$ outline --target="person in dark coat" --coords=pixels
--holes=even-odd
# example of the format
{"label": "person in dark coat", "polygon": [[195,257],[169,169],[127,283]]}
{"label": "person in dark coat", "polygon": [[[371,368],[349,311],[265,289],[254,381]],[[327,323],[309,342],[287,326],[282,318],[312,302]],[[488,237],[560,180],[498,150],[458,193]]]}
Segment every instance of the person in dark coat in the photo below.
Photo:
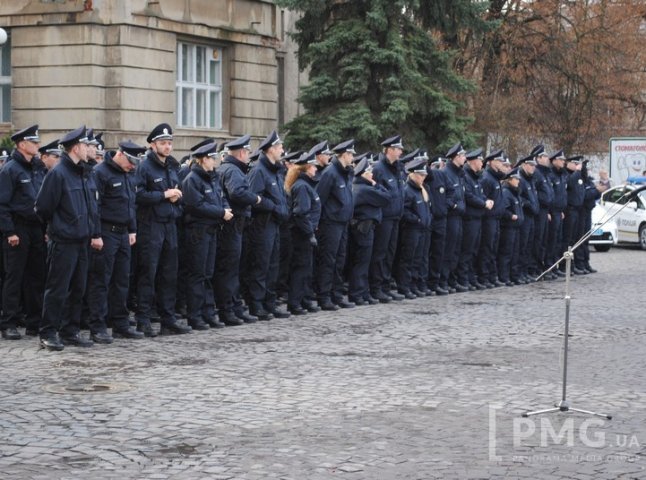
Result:
{"label": "person in dark coat", "polygon": [[382,219],[382,210],[388,203],[390,199],[390,193],[373,179],[372,166],[368,158],[363,158],[354,168],[353,197],[353,215],[349,228],[349,241],[351,245],[348,274],[348,300],[359,306],[380,303],[377,299],[370,296],[369,281],[369,269],[372,253],[376,226]]}
{"label": "person in dark coat", "polygon": [[536,162],[532,156],[521,159],[518,163],[520,176],[520,192],[523,203],[524,220],[521,226],[520,235],[520,245],[519,250],[521,254],[519,258],[519,280],[523,283],[530,283],[538,275],[534,268],[535,234],[536,220],[540,211],[540,206],[536,184],[535,172],[536,170]]}
{"label": "person in dark coat", "polygon": [[216,143],[209,143],[195,150],[193,164],[189,173],[182,183],[184,210],[184,226],[186,235],[187,287],[187,317],[189,325],[196,330],[208,330],[215,317],[212,280],[215,266],[215,259],[217,244],[217,231],[222,223],[228,222],[233,218],[233,214],[221,189],[216,169],[220,161]]}
{"label": "person in dark coat", "polygon": [[[547,263],[547,243],[549,226],[551,219],[551,210],[554,199],[554,191],[551,181],[551,163],[549,159],[549,155],[545,152],[543,145],[537,145],[530,155],[536,159],[537,167],[534,174],[535,182],[539,203],[539,212],[536,218],[535,224],[534,263],[534,275],[538,276],[550,267]],[[547,280],[555,279],[559,276],[552,271],[548,273],[543,277]]]}
{"label": "person in dark coat", "polygon": [[[583,235],[583,229],[584,225],[583,216],[583,208],[585,197],[585,186],[581,171],[582,166],[581,161],[583,157],[579,155],[566,158],[566,169],[568,173],[567,182],[567,206],[563,223],[563,229],[562,242],[560,251],[563,252],[567,251],[568,247],[576,244]],[[572,267],[572,273],[580,275],[587,274],[581,252],[575,255]]]}
{"label": "person in dark coat", "polygon": [[[582,163],[582,167],[581,172],[585,187],[585,192],[584,203],[582,213],[583,222],[582,229],[583,234],[587,234],[592,228],[592,213],[597,201],[601,196],[601,192],[594,180],[589,174],[587,166],[589,161],[585,158]],[[579,248],[580,261],[584,268],[589,273],[595,273],[598,271],[590,266],[590,261],[589,240],[586,240]]]}
{"label": "person in dark coat", "polygon": [[410,161],[406,166],[408,177],[404,192],[404,208],[400,228],[399,260],[395,269],[395,277],[399,293],[410,299],[418,298],[412,291],[414,284],[414,269],[417,257],[422,254],[423,240],[425,230],[430,228],[432,216],[429,202],[430,197],[424,186],[424,181],[428,173],[425,159],[421,158]]}
{"label": "person in dark coat", "polygon": [[352,170],[352,161],[355,153],[354,146],[354,140],[350,139],[337,145],[333,150],[336,156],[321,174],[316,190],[320,198],[322,209],[317,236],[318,247],[317,252],[316,285],[318,303],[321,309],[331,311],[341,308],[353,308],[354,303],[343,300],[341,273],[345,265],[347,242],[347,229],[353,213]]}
{"label": "person in dark coat", "polygon": [[442,287],[440,282],[442,261],[444,256],[446,233],[446,219],[449,207],[449,203],[450,199],[447,195],[448,188],[446,175],[443,169],[444,158],[440,156],[436,156],[431,159],[429,167],[429,173],[425,181],[431,197],[431,206],[433,218],[431,225],[430,249],[428,265],[428,278],[427,283],[430,290],[438,295],[446,295],[450,292]]}
{"label": "person in dark coat", "polygon": [[0,227],[5,276],[1,291],[2,299],[2,315],[0,323],[3,338],[10,340],[20,340],[21,336],[16,327],[24,312],[25,316],[26,334],[31,336],[37,335],[41,317],[45,278],[45,266],[46,248],[43,226],[33,207],[46,173],[35,164],[34,159],[38,155],[40,141],[37,124],[17,132],[10,136],[16,147],[7,158],[6,162],[0,171]]}
{"label": "person in dark coat", "polygon": [[278,262],[280,245],[279,226],[290,218],[282,178],[279,172],[281,168],[280,159],[283,153],[282,141],[274,130],[261,143],[258,148],[261,152],[258,161],[248,174],[250,188],[253,193],[262,197],[263,201],[252,206],[251,221],[245,232],[246,238],[246,256],[245,281],[249,290],[249,306],[250,314],[264,320],[270,314],[277,318],[288,318],[290,313],[279,309],[276,303],[276,286],[278,275]]}
{"label": "person in dark coat", "polygon": [[301,155],[293,164],[287,174],[285,181],[285,190],[288,196],[290,211],[291,254],[289,283],[287,303],[289,312],[295,315],[302,315],[308,312],[306,295],[312,282],[314,250],[317,245],[316,233],[321,213],[321,204],[319,196],[315,191],[316,183],[314,179],[317,171],[317,163],[315,153],[309,152]]}
{"label": "person in dark coat", "polygon": [[499,280],[507,286],[512,286],[515,284],[521,284],[518,280],[518,264],[520,240],[520,228],[524,219],[523,207],[519,189],[520,179],[520,175],[517,170],[512,170],[507,176],[503,188],[502,203],[504,207],[501,219],[501,230],[498,255],[497,259]]}
{"label": "person in dark coat", "polygon": [[[569,175],[565,168],[565,163],[566,157],[561,149],[549,157],[552,164],[552,168],[549,177],[554,193],[554,197],[550,211],[550,219],[548,231],[546,251],[546,262],[548,267],[554,264],[563,254],[562,248],[563,222],[568,203],[567,181]],[[552,271],[559,276],[565,276],[565,265],[563,261],[558,269]]]}

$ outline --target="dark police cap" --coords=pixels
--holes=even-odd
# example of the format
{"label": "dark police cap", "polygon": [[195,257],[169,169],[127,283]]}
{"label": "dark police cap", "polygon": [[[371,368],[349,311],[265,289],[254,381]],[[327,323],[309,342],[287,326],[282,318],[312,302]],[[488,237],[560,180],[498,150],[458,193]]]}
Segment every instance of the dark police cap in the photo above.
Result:
{"label": "dark police cap", "polygon": [[433,166],[436,166],[440,164],[445,161],[445,158],[443,156],[439,155],[435,155],[430,159],[429,164]]}
{"label": "dark police cap", "polygon": [[398,148],[403,149],[404,147],[401,135],[395,135],[395,136],[388,138],[385,140],[381,142],[381,145],[387,148]]}
{"label": "dark police cap", "polygon": [[263,151],[267,150],[273,146],[283,143],[276,131],[272,131],[260,144],[258,147],[259,150]]}
{"label": "dark police cap", "polygon": [[466,154],[466,160],[470,161],[471,160],[475,160],[477,159],[484,160],[483,153],[483,148],[479,148],[474,150],[470,151]]}
{"label": "dark police cap", "polygon": [[534,154],[530,154],[530,155],[520,159],[518,161],[515,166],[518,167],[522,165],[522,164],[526,164],[530,165],[535,166],[537,165]]}
{"label": "dark police cap", "polygon": [[[298,161],[300,158],[304,153],[303,151],[293,151],[295,152],[290,152],[285,154],[281,159],[281,160],[292,163],[296,164],[300,164]],[[314,155],[312,151],[306,153],[312,153],[315,159],[315,153]]]}
{"label": "dark police cap", "polygon": [[552,161],[559,159],[565,160],[566,158],[563,150],[562,149],[558,151],[549,156],[549,160]]}
{"label": "dark police cap", "polygon": [[505,157],[502,148],[491,153],[485,158],[485,162],[488,162],[497,160],[503,162],[505,161]]}
{"label": "dark police cap", "polygon": [[99,143],[94,134],[94,132],[93,128],[88,128],[86,133],[87,139],[87,144],[98,146],[100,144]]}
{"label": "dark police cap", "polygon": [[60,143],[61,142],[57,139],[39,148],[39,150],[38,150],[41,155],[46,154],[52,155],[61,156],[62,152],[59,147]]}
{"label": "dark police cap", "polygon": [[258,149],[251,153],[249,157],[250,162],[253,162],[258,160],[261,152],[262,151]]}
{"label": "dark police cap", "polygon": [[310,152],[315,154],[316,155],[323,154],[327,155],[331,155],[332,153],[329,148],[329,146],[328,141],[323,141],[313,146],[310,150]]}
{"label": "dark police cap", "polygon": [[[310,151],[309,152],[301,153],[299,157],[291,162],[294,164],[297,165],[314,165],[317,163],[316,159],[316,155],[314,152]],[[294,153],[298,153],[300,152],[296,152]]]}
{"label": "dark police cap", "polygon": [[241,149],[251,150],[250,141],[251,138],[250,135],[245,135],[235,139],[227,143],[224,147],[231,151]]}
{"label": "dark police cap", "polygon": [[218,147],[217,143],[212,141],[203,145],[194,151],[193,154],[194,157],[200,157],[209,156],[214,157],[218,155]]}
{"label": "dark police cap", "polygon": [[40,127],[36,124],[28,127],[19,131],[15,133],[11,136],[11,140],[16,144],[21,141],[25,140],[37,143],[41,142],[40,141],[38,129]]}
{"label": "dark police cap", "polygon": [[540,144],[537,144],[533,149],[530,154],[530,155],[534,157],[543,156],[547,156],[544,145]]}
{"label": "dark police cap", "polygon": [[126,140],[119,143],[119,150],[125,154],[130,163],[136,165],[139,161],[139,157],[146,152],[146,148],[138,145],[130,140]]}
{"label": "dark police cap", "polygon": [[332,149],[333,152],[337,154],[341,154],[347,152],[352,154],[356,154],[356,150],[355,152],[354,148],[355,139],[350,139],[339,144]]}
{"label": "dark police cap", "polygon": [[419,152],[421,150],[418,148],[414,150],[403,156],[399,159],[401,163],[406,164],[414,159]]}
{"label": "dark police cap", "polygon": [[519,179],[520,181],[521,176],[518,168],[513,168],[505,177],[505,179]]}
{"label": "dark police cap", "polygon": [[405,169],[407,173],[415,173],[424,175],[428,174],[426,160],[422,158],[418,158],[410,161],[406,164]]}
{"label": "dark police cap", "polygon": [[60,139],[60,145],[63,145],[63,147],[68,148],[78,143],[87,143],[86,129],[85,125],[80,127],[70,132],[69,132]]}
{"label": "dark police cap", "polygon": [[450,148],[446,154],[445,157],[450,159],[458,155],[466,153],[461,143],[457,143],[457,144]]}
{"label": "dark police cap", "polygon": [[360,162],[358,162],[354,168],[354,175],[356,176],[360,176],[367,171],[367,170],[372,168],[367,156],[364,156]]}
{"label": "dark police cap", "polygon": [[209,137],[199,142],[191,147],[190,148],[190,152],[195,152],[200,148],[204,146],[212,143],[216,143],[216,139],[212,137]]}
{"label": "dark police cap", "polygon": [[355,166],[359,164],[362,160],[367,158],[369,154],[370,153],[366,152],[364,153],[363,153],[354,157],[352,161],[352,162]]}
{"label": "dark police cap", "polygon": [[97,140],[97,145],[96,154],[102,156],[104,156],[105,150],[105,143],[102,138],[103,133],[101,132],[95,136],[96,142]]}
{"label": "dark police cap", "polygon": [[166,123],[161,123],[154,128],[150,133],[147,138],[147,142],[150,143],[160,140],[173,140],[173,131],[170,125]]}
{"label": "dark police cap", "polygon": [[568,162],[571,162],[576,164],[581,163],[584,157],[581,155],[577,155],[566,158],[567,163]]}

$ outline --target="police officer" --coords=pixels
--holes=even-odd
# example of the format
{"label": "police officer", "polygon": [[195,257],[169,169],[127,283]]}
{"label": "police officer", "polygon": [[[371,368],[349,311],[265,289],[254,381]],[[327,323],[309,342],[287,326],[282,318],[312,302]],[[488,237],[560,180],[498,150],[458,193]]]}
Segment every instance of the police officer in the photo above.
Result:
{"label": "police officer", "polygon": [[493,152],[484,159],[486,167],[482,175],[481,182],[483,192],[486,198],[493,202],[493,207],[485,212],[482,219],[482,227],[481,240],[478,258],[478,278],[480,283],[490,288],[504,285],[498,280],[497,265],[497,257],[500,235],[500,219],[505,210],[502,201],[502,188],[501,181],[505,176],[503,168],[504,153],[501,149]]}
{"label": "police officer", "polygon": [[[144,334],[129,326],[129,313],[126,305],[128,293],[131,256],[131,249],[136,241],[136,207],[134,170],[139,161],[140,155],[144,154],[146,149],[130,141],[119,142],[119,149],[105,153],[103,161],[95,167],[94,174],[98,195],[98,206],[103,249],[91,251],[91,266],[89,271],[88,298],[90,313],[89,325],[92,339],[95,343],[109,344],[116,338],[142,339]],[[107,331],[108,325],[112,325],[112,336]]]}
{"label": "police officer", "polygon": [[444,255],[446,235],[446,219],[448,211],[447,182],[446,175],[443,169],[443,157],[437,155],[431,158],[429,172],[425,181],[431,197],[431,205],[432,215],[430,247],[429,259],[428,286],[431,291],[438,295],[446,295],[450,292],[440,286],[441,268]]}
{"label": "police officer", "polygon": [[104,160],[105,150],[105,143],[102,138],[103,134],[104,133],[99,133],[95,135],[95,139],[97,143],[96,147],[95,158],[96,163],[99,164]]}
{"label": "police officer", "polygon": [[317,171],[316,155],[312,152],[301,154],[292,164],[285,180],[285,189],[288,195],[291,215],[289,224],[292,250],[287,304],[291,314],[300,315],[307,313],[304,303],[308,288],[312,281],[314,248],[318,245],[315,232],[318,227],[321,211],[321,201],[315,189],[316,185],[314,178]]}
{"label": "police officer", "polygon": [[334,311],[340,308],[354,308],[354,303],[344,301],[341,291],[342,284],[341,273],[345,265],[347,241],[347,228],[353,212],[352,173],[352,161],[355,153],[354,146],[354,139],[350,139],[339,144],[332,149],[336,156],[332,159],[329,166],[324,170],[316,187],[322,206],[321,218],[319,222],[316,279],[318,303],[322,310]]}
{"label": "police officer", "polygon": [[[592,225],[592,211],[596,205],[596,201],[601,197],[601,192],[590,175],[587,168],[588,160],[584,159],[582,163],[582,167],[581,172],[585,187],[585,195],[582,213],[583,220],[582,231],[584,233],[590,232]],[[588,273],[595,273],[598,271],[590,266],[590,261],[589,240],[587,240],[580,246],[581,264]]]}
{"label": "police officer", "polygon": [[446,153],[447,162],[443,170],[446,174],[449,202],[449,206],[447,214],[447,231],[444,256],[442,262],[440,284],[445,290],[462,292],[469,291],[467,287],[458,285],[456,274],[463,232],[462,225],[462,218],[466,209],[464,193],[465,189],[463,166],[466,160],[466,152],[459,142]]}
{"label": "police officer", "polygon": [[369,269],[374,240],[375,226],[381,222],[383,209],[390,200],[390,194],[383,185],[379,184],[373,179],[372,166],[367,155],[354,167],[353,198],[353,216],[349,226],[349,241],[351,246],[348,250],[350,256],[348,278],[349,287],[348,294],[348,300],[357,305],[375,304],[380,301],[370,296],[369,281]]}
{"label": "police officer", "polygon": [[57,139],[39,148],[38,151],[40,155],[40,161],[43,165],[45,167],[45,171],[48,171],[58,164],[60,157],[62,153],[59,146],[59,140]]}
{"label": "police officer", "polygon": [[[585,198],[585,187],[581,172],[582,164],[581,165],[582,156],[579,155],[566,158],[566,169],[568,173],[567,182],[567,206],[563,223],[563,231],[561,251],[564,252],[571,246],[575,244],[583,235],[583,206]],[[588,273],[583,264],[582,251],[575,252],[574,262],[572,266],[572,273],[580,275]]]}
{"label": "police officer", "polygon": [[535,174],[536,166],[536,162],[533,156],[529,156],[519,160],[518,165],[520,176],[520,193],[523,206],[524,220],[520,227],[519,251],[521,252],[518,263],[519,279],[522,283],[530,283],[535,275],[533,258],[535,237],[535,226],[540,210]]}
{"label": "police officer", "polygon": [[314,153],[316,160],[316,166],[317,170],[314,178],[316,182],[318,182],[323,171],[329,164],[332,154],[331,150],[330,152],[328,141],[322,141],[311,148],[308,153]]}
{"label": "police officer", "polygon": [[187,316],[189,325],[196,330],[207,330],[215,317],[212,280],[214,272],[217,241],[217,231],[223,222],[228,222],[233,218],[233,214],[221,189],[219,178],[215,170],[220,161],[216,143],[209,143],[194,151],[194,161],[182,185],[184,209],[184,221],[186,241],[187,281]]}
{"label": "police officer", "polygon": [[414,272],[417,257],[422,254],[424,231],[430,227],[432,217],[429,202],[429,195],[423,184],[427,174],[426,159],[419,157],[407,163],[405,168],[408,176],[404,191],[404,209],[400,225],[399,256],[395,269],[395,277],[399,293],[410,299],[417,298],[411,289],[414,285]]}
{"label": "police officer", "polygon": [[[291,244],[292,240],[291,226],[289,222],[284,222],[279,226],[280,248],[278,264],[278,276],[276,289],[276,293],[279,303],[283,303],[287,300],[289,289],[290,268],[292,252],[293,249]],[[298,160],[304,152],[299,151],[285,153],[280,160],[281,167],[279,171],[279,176],[282,180],[284,185],[286,176],[289,170],[294,166],[294,162]]]}
{"label": "police officer", "polygon": [[246,246],[247,264],[245,269],[246,283],[249,289],[249,312],[260,319],[265,318],[270,314],[277,318],[288,318],[290,314],[279,309],[276,304],[276,286],[278,274],[278,262],[280,245],[279,226],[290,218],[282,177],[278,174],[281,168],[280,159],[283,153],[282,141],[274,130],[261,142],[258,148],[261,152],[257,163],[248,174],[250,188],[253,193],[262,197],[263,201],[252,206],[251,221],[246,231]]}
{"label": "police officer", "polygon": [[[219,318],[226,325],[233,326],[256,322],[259,318],[245,314],[240,296],[240,271],[243,233],[251,215],[251,205],[257,205],[263,201],[262,197],[252,191],[247,178],[248,167],[251,151],[249,134],[228,142],[225,147],[227,152],[222,164],[217,170],[220,178],[222,190],[234,216],[232,220],[223,224],[218,239],[215,272],[213,279]],[[270,314],[266,312],[262,320],[269,319]]]}
{"label": "police officer", "polygon": [[[44,171],[34,164],[33,159],[37,155],[39,143],[38,124],[16,132],[11,138],[16,145],[0,173],[0,232],[2,232],[2,249],[4,256],[5,281],[2,287],[2,315],[0,323],[3,338],[13,340],[22,338],[16,328],[24,310],[27,335],[37,335],[42,309],[42,298],[44,293],[46,248],[42,225],[33,208],[36,197],[44,178]],[[21,309],[21,296],[24,303]]]}
{"label": "police officer", "polygon": [[137,329],[149,338],[157,335],[150,323],[155,310],[154,303],[155,298],[162,326],[161,334],[181,334],[190,333],[192,329],[179,323],[175,316],[176,287],[178,266],[177,219],[181,214],[181,193],[176,167],[170,159],[173,143],[172,128],[165,122],[154,127],[147,138],[150,148],[136,169],[137,180],[136,189],[137,219],[137,256]]}
{"label": "police officer", "polygon": [[485,212],[493,208],[493,201],[485,197],[480,181],[484,160],[482,147],[466,153],[466,162],[463,167],[465,174],[465,199],[466,209],[463,218],[463,234],[458,267],[458,284],[471,290],[487,288],[477,281],[474,263],[479,249],[481,232],[482,218]]}
{"label": "police officer", "polygon": [[520,239],[520,227],[524,221],[523,207],[519,189],[520,181],[520,175],[515,168],[506,177],[503,188],[502,203],[504,207],[501,219],[501,230],[498,255],[497,259],[499,280],[507,286],[512,286],[518,283],[518,263]]}
{"label": "police officer", "polygon": [[[539,144],[532,151],[531,155],[536,159],[537,167],[534,174],[536,187],[539,203],[539,212],[536,219],[535,228],[534,258],[535,264],[533,275],[538,276],[552,265],[547,265],[547,243],[549,226],[551,219],[550,213],[554,199],[554,190],[551,183],[551,164],[549,159],[549,155],[545,152],[544,146]],[[558,277],[553,271],[546,274],[543,278],[548,279],[553,279]]]}
{"label": "police officer", "polygon": [[93,200],[82,161],[87,157],[86,130],[83,126],[63,136],[61,141],[64,151],[59,164],[48,173],[36,198],[35,207],[39,217],[49,225],[47,231],[50,242],[48,260],[48,271],[43,302],[43,310],[39,333],[41,346],[50,350],[62,350],[65,345],[74,345],[82,347],[89,347],[94,344],[80,335],[79,317],[68,316],[68,312],[79,311],[86,288],[88,265],[88,242],[93,249],[100,250],[103,245],[101,238],[95,236],[98,229],[98,218],[92,218],[94,209]]}
{"label": "police officer", "polygon": [[[564,167],[566,158],[562,149],[548,157],[552,164],[552,169],[550,173],[550,179],[554,193],[554,198],[550,212],[551,218],[549,225],[547,241],[547,267],[553,265],[561,256],[563,252],[562,247],[562,226],[568,202],[567,184],[568,174]],[[565,266],[563,262],[559,269],[552,270],[559,276],[565,276]]]}

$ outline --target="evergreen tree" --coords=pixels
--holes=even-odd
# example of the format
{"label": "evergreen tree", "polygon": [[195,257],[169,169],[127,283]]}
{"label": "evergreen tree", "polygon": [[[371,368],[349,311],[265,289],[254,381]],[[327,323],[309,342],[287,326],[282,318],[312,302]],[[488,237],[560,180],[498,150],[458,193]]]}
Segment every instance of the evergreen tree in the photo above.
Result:
{"label": "evergreen tree", "polygon": [[288,146],[298,149],[326,138],[332,143],[354,136],[360,149],[377,149],[382,138],[401,132],[407,145],[443,149],[458,140],[472,144],[475,137],[466,131],[472,120],[462,115],[459,97],[474,90],[474,86],[454,71],[452,52],[442,46],[459,35],[459,18],[468,19],[474,31],[482,31],[488,26],[481,18],[486,2],[438,0],[277,0],[278,4],[302,14],[293,37],[299,46],[299,63],[302,70],[309,68],[310,83],[302,88],[299,98],[307,111],[286,125]]}

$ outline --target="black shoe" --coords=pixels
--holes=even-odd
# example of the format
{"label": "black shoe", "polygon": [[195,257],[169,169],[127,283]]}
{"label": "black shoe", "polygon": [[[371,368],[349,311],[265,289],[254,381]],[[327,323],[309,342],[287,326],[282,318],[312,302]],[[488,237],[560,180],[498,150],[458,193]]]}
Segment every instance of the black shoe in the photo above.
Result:
{"label": "black shoe", "polygon": [[396,301],[400,301],[404,300],[405,296],[400,294],[393,291],[387,291],[389,292],[384,292],[386,296],[387,295],[390,296],[392,300]]}
{"label": "black shoe", "polygon": [[455,287],[456,292],[461,293],[468,292],[469,290],[470,289],[466,286],[458,283]]}
{"label": "black shoe", "polygon": [[348,300],[349,302],[354,303],[355,306],[364,306],[368,304],[368,302],[367,301],[362,299],[363,298],[350,298],[349,296]]}
{"label": "black shoe", "polygon": [[304,315],[308,313],[309,312],[305,309],[299,306],[293,305],[287,307],[288,311],[293,315]]}
{"label": "black shoe", "polygon": [[418,288],[416,287],[411,287],[410,291],[417,297],[421,297],[426,296],[426,293]]}
{"label": "black shoe", "polygon": [[131,327],[125,330],[113,329],[112,334],[113,338],[136,339],[144,339],[144,333],[136,330]]}
{"label": "black shoe", "polygon": [[112,336],[106,331],[100,331],[95,333],[91,333],[90,337],[93,342],[100,344],[109,344],[113,343],[113,336]]}
{"label": "black shoe", "polygon": [[79,332],[75,334],[70,336],[61,336],[60,341],[65,345],[69,345],[86,348],[91,347],[95,344],[93,341],[83,338]]}
{"label": "black shoe", "polygon": [[168,323],[161,326],[160,335],[173,335],[188,334],[192,332],[192,327],[183,325],[176,321]]}
{"label": "black shoe", "polygon": [[469,291],[475,291],[478,289],[473,285],[469,284],[467,287]]}
{"label": "black shoe", "polygon": [[388,303],[392,301],[391,297],[387,295],[380,291],[379,292],[371,293],[371,297],[381,303]]}
{"label": "black shoe", "polygon": [[222,324],[226,326],[239,326],[244,324],[244,321],[238,317],[232,312],[222,312],[219,314],[219,318]]}
{"label": "black shoe", "polygon": [[448,289],[444,289],[443,287],[438,287],[440,286],[436,287],[434,291],[435,291],[436,295],[440,296],[444,295],[448,295],[449,293]]}
{"label": "black shoe", "polygon": [[479,283],[481,282],[475,281],[473,285],[477,290],[484,290],[488,288],[485,284]]}
{"label": "black shoe", "polygon": [[212,328],[218,329],[220,328],[224,328],[226,325],[219,320],[218,317],[215,316],[210,319],[209,319],[205,322]]}
{"label": "black shoe", "polygon": [[335,311],[340,310],[338,306],[331,302],[331,300],[327,299],[328,300],[323,300],[319,302],[319,305],[322,310],[327,311]]}
{"label": "black shoe", "polygon": [[251,302],[249,310],[250,315],[257,317],[261,321],[266,321],[270,320],[274,317],[270,312],[266,311],[260,303],[255,304]]}
{"label": "black shoe", "polygon": [[400,290],[397,292],[404,297],[406,299],[416,299],[417,297],[412,291],[408,291]]}
{"label": "black shoe", "polygon": [[371,305],[375,305],[380,303],[379,300],[376,299],[371,296],[369,296],[364,300],[367,304]]}
{"label": "black shoe", "polygon": [[52,335],[52,336],[44,338],[40,338],[40,347],[52,351],[62,351],[64,348],[64,344],[60,340],[57,334]]}
{"label": "black shoe", "polygon": [[599,271],[593,268],[589,265],[588,264],[585,268],[588,272],[589,273],[593,274],[598,272]]}
{"label": "black shoe", "polygon": [[348,301],[343,300],[345,299],[340,299],[340,300],[336,302],[336,305],[341,308],[345,309],[349,308],[353,308],[355,307],[355,303]]}
{"label": "black shoe", "polygon": [[201,320],[196,320],[198,321],[189,322],[190,327],[194,330],[198,330],[203,331],[209,330],[210,328],[208,324]]}
{"label": "black shoe", "polygon": [[587,274],[587,272],[576,267],[573,267],[572,269],[572,273],[576,275],[580,275]]}
{"label": "black shoe", "polygon": [[303,301],[301,305],[305,309],[309,312],[311,313],[315,313],[320,311],[320,308],[313,303],[308,301]]}
{"label": "black shoe", "polygon": [[138,323],[136,330],[143,333],[145,337],[153,338],[154,337],[158,336],[158,333],[155,331],[150,323]]}
{"label": "black shoe", "polygon": [[234,315],[245,323],[250,324],[258,322],[258,318],[254,316],[250,315],[243,311],[234,311]]}
{"label": "black shoe", "polygon": [[552,273],[556,275],[558,277],[565,277],[566,275],[567,274],[563,271],[556,269],[551,271],[553,272]]}
{"label": "black shoe", "polygon": [[272,314],[274,318],[285,319],[283,318],[288,318],[292,315],[289,312],[278,309],[278,307],[275,307],[271,308],[266,309]]}
{"label": "black shoe", "polygon": [[1,334],[2,338],[9,340],[18,340],[22,338],[21,335],[15,327],[10,327],[2,330]]}

